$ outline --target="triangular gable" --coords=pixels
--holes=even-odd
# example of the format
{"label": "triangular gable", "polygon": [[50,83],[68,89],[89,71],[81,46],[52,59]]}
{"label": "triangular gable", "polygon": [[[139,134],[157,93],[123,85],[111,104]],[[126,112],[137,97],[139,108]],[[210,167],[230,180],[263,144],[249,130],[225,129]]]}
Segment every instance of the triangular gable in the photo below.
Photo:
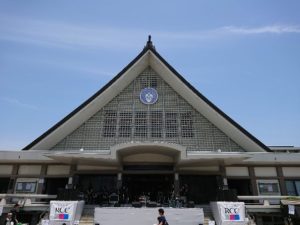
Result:
{"label": "triangular gable", "polygon": [[155,70],[159,74],[164,76],[161,77],[191,105],[224,133],[247,151],[259,152],[262,151],[270,151],[269,148],[262,143],[234,121],[211,102],[199,92],[190,84],[172,67],[161,57],[155,49],[150,39],[142,52],[105,86],[72,112],[59,122],[22,150],[38,149],[43,150],[49,149],[80,126],[115,97],[143,71],[149,66]]}

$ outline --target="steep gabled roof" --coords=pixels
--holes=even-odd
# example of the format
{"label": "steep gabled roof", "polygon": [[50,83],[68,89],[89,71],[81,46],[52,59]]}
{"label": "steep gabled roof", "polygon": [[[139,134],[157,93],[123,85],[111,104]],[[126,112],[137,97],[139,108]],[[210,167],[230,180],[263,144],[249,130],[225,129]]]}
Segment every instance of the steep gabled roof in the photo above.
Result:
{"label": "steep gabled roof", "polygon": [[22,150],[38,149],[43,150],[49,149],[77,128],[117,95],[147,67],[150,66],[175,90],[197,110],[233,140],[247,151],[259,152],[264,151],[270,151],[270,149],[228,116],[204,96],[188,82],[170,65],[165,61],[155,49],[149,37],[147,44],[138,56],[132,61],[116,76],[102,88],[64,118],[31,143]]}

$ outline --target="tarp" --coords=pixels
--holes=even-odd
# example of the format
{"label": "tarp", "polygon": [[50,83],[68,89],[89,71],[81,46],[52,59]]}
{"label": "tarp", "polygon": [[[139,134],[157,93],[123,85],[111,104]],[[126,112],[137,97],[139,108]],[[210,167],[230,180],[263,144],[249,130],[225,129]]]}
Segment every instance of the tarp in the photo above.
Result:
{"label": "tarp", "polygon": [[211,202],[210,205],[217,225],[244,225],[246,224],[245,217],[245,206],[244,202]]}

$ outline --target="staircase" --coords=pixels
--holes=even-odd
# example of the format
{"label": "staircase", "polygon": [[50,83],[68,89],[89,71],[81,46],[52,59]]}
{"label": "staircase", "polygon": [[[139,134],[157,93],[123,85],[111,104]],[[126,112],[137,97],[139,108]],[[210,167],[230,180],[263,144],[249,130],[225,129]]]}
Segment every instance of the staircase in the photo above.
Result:
{"label": "staircase", "polygon": [[[84,208],[81,219],[80,218],[79,225],[94,225],[94,208],[98,206],[88,205],[86,205]],[[208,225],[210,220],[213,220],[212,212],[210,206],[211,205],[200,205],[196,207],[203,208],[204,213],[205,217],[204,220],[204,224],[202,225]],[[112,225],[114,225],[113,223]],[[121,223],[120,225],[122,225]]]}
{"label": "staircase", "polygon": [[214,220],[212,212],[209,204],[205,204],[207,205],[197,205],[197,207],[202,208],[204,213],[205,218],[204,219],[204,224],[202,225],[208,225],[210,220]]}
{"label": "staircase", "polygon": [[94,223],[94,208],[97,206],[90,205],[86,205],[83,210],[81,218],[79,222],[79,225],[93,225]]}

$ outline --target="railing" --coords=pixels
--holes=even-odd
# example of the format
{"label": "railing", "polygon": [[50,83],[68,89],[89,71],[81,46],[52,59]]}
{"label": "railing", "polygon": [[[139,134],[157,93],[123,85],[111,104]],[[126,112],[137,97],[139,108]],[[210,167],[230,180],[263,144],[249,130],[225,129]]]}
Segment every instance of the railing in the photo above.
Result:
{"label": "railing", "polygon": [[300,200],[300,197],[298,196],[283,196],[277,195],[279,196],[269,195],[271,196],[265,195],[262,195],[258,196],[238,196],[236,197],[240,200],[251,200],[253,201],[258,200],[263,203],[258,205],[269,206],[270,206],[270,200],[287,200],[291,199],[296,200]]}
{"label": "railing", "polygon": [[[6,205],[8,199],[13,198],[18,199],[18,204],[22,205],[20,206],[32,205],[35,203],[39,203],[41,202],[36,202],[35,199],[56,199],[57,195],[38,194],[10,194],[2,193],[1,195],[0,193],[0,198],[1,200],[0,205]],[[46,204],[45,202],[42,203]]]}

